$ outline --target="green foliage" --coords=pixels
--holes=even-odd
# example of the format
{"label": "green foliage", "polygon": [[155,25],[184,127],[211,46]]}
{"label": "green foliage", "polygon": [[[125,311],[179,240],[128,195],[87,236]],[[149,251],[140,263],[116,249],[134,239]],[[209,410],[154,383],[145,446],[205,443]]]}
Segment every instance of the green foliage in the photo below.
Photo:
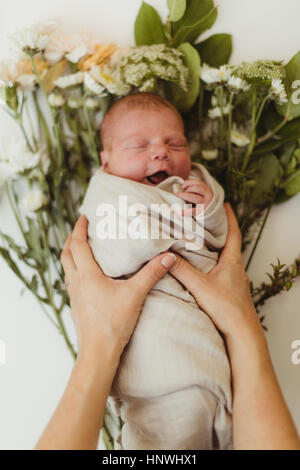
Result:
{"label": "green foliage", "polygon": [[[280,165],[278,160],[274,153],[269,153],[262,156],[258,161],[253,163],[252,167],[256,168],[255,169],[255,185],[251,193],[247,207],[250,212],[257,208],[265,207],[269,200],[270,199],[274,198],[274,191],[275,183],[280,174]],[[252,169],[250,165],[250,170]]]}
{"label": "green foliage", "polygon": [[186,0],[167,0],[167,2],[169,10],[169,19],[174,22],[180,20],[184,14],[184,13],[186,9]]}
{"label": "green foliage", "polygon": [[185,65],[188,67],[189,73],[189,80],[188,91],[184,92],[179,86],[175,84],[171,84],[171,91],[173,96],[173,100],[175,104],[181,111],[185,112],[192,108],[199,94],[200,82],[199,74],[200,64],[200,58],[198,53],[194,47],[188,43],[184,43],[177,48],[183,53]]}
{"label": "green foliage", "polygon": [[293,87],[293,82],[298,81],[298,87],[299,89],[300,66],[300,52],[299,50],[288,63],[285,67],[286,74],[285,81],[285,85],[290,101],[291,102],[283,105],[277,105],[277,110],[279,114],[283,116],[288,115],[289,119],[296,118],[300,116],[300,104],[294,104],[292,98],[292,94],[296,91]]}
{"label": "green foliage", "polygon": [[259,307],[263,306],[268,299],[277,295],[284,291],[289,291],[294,283],[296,278],[300,276],[300,259],[299,257],[295,259],[293,264],[289,266],[281,263],[279,259],[277,259],[277,264],[271,264],[272,268],[273,274],[267,273],[269,279],[268,283],[264,282],[258,287],[254,288],[252,287],[252,294],[254,301],[256,309],[259,313]]}
{"label": "green foliage", "polygon": [[295,195],[300,192],[300,169],[299,169],[289,177],[283,185],[282,187],[283,187],[287,196],[291,197]]}
{"label": "green foliage", "polygon": [[189,42],[194,43],[201,34],[206,30],[212,27],[217,17],[217,9],[214,5],[213,0],[203,0],[200,2],[197,0],[187,0],[187,8],[183,17],[178,21],[172,22],[171,28],[173,39],[172,43],[175,47],[184,42]]}
{"label": "green foliage", "polygon": [[134,28],[136,45],[147,45],[158,44],[167,42],[164,30],[163,24],[159,15],[155,9],[147,3],[143,1],[135,21],[135,26]]}
{"label": "green foliage", "polygon": [[276,138],[273,138],[257,146],[254,151],[254,154],[263,154],[270,151],[277,149],[286,143],[292,142],[296,139],[300,138],[300,118],[298,118],[293,120],[286,123],[276,134]]}
{"label": "green foliage", "polygon": [[206,63],[213,67],[218,67],[229,62],[230,57],[232,52],[232,36],[229,34],[216,34],[199,43],[194,46],[197,50],[201,58],[202,63]]}

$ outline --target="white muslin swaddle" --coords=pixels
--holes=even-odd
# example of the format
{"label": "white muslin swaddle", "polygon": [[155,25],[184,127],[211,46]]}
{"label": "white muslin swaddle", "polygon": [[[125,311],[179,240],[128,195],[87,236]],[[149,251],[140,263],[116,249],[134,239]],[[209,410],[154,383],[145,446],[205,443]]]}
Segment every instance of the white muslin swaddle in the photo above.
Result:
{"label": "white muslin swaddle", "polygon": [[[151,290],[145,301],[135,330],[121,357],[120,363],[109,395],[116,405],[124,424],[117,443],[119,449],[177,449],[182,450],[195,449],[232,449],[232,400],[230,367],[223,339],[211,320],[198,306],[191,294],[174,277],[167,273]],[[223,206],[224,192],[222,188],[204,167],[197,163],[192,163],[190,178],[202,181],[213,190],[213,198],[202,215],[193,218],[202,230],[195,230],[195,244],[186,229],[180,239],[174,235],[178,219],[169,218],[169,238],[161,236],[166,230],[167,215],[160,225],[160,238],[133,239],[122,237],[99,239],[99,205],[107,204],[114,208],[121,225],[132,221],[133,217],[120,209],[120,196],[126,196],[127,207],[138,203],[150,209],[142,219],[147,226],[154,216],[150,211],[151,204],[179,205],[183,208],[185,202],[175,195],[184,180],[176,176],[171,176],[156,186],[146,185],[106,173],[101,167],[92,177],[80,210],[89,220],[88,234],[89,242],[95,258],[106,275],[116,278],[121,277],[129,278],[154,256],[171,248],[182,256],[198,269],[207,273],[216,265],[219,250],[224,246],[227,234],[227,217]]]}

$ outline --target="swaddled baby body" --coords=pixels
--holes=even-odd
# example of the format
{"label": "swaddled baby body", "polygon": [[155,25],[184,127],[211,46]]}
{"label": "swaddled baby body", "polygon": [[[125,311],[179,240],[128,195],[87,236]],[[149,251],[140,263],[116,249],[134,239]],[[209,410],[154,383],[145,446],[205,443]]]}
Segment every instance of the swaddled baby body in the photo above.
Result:
{"label": "swaddled baby body", "polygon": [[[227,233],[227,220],[223,205],[225,192],[201,164],[192,163],[181,117],[171,104],[159,97],[148,93],[139,93],[125,98],[116,103],[105,116],[101,128],[102,149],[101,156],[102,166],[92,178],[80,210],[89,220],[89,242],[95,258],[105,273],[112,277],[130,277],[144,264],[159,253],[172,248],[202,272],[209,272],[216,264],[219,250],[224,246]],[[117,441],[117,449],[232,449],[231,408],[232,403],[230,367],[223,339],[207,315],[199,309],[194,299],[184,287],[167,273],[154,287],[145,300],[138,323],[129,343],[124,350],[110,393],[124,424]],[[120,236],[99,239],[99,205],[113,207],[120,224],[132,223],[132,214],[120,210],[120,197],[126,197],[127,206],[138,204],[146,208],[138,222],[147,229],[155,217],[149,207],[165,205],[183,209],[182,217],[175,217],[175,212],[164,213],[159,229],[159,237],[135,238]],[[193,217],[194,227],[186,229],[184,223]],[[182,227],[181,238],[175,235],[177,225]],[[185,203],[195,205],[186,209]],[[191,243],[191,231],[195,241]]]}

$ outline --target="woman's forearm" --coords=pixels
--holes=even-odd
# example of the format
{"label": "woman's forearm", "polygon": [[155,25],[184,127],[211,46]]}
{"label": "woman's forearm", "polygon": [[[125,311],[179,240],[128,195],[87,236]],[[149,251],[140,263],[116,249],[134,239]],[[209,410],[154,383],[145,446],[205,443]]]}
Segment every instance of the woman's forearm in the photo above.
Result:
{"label": "woman's forearm", "polygon": [[68,384],[57,408],[36,446],[35,449],[40,450],[50,449],[83,450],[96,449],[103,420],[107,397],[109,393],[114,376],[118,366],[118,355],[111,348],[106,348],[102,354],[79,356],[73,368]]}
{"label": "woman's forearm", "polygon": [[294,424],[281,392],[272,364],[264,334],[257,317],[252,316],[251,320],[236,330],[234,334],[227,336],[227,347],[231,362],[233,386],[233,441],[234,449],[300,449],[300,441]]}

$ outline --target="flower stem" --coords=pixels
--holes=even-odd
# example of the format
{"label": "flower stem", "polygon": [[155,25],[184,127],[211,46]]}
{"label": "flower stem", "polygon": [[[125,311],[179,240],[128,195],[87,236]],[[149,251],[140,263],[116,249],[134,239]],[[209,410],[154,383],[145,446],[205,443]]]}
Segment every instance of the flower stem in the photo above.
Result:
{"label": "flower stem", "polygon": [[90,140],[91,152],[93,158],[96,164],[99,165],[99,157],[95,141],[91,124],[87,108],[86,107],[85,102],[83,105],[84,115],[87,126],[89,136]]}
{"label": "flower stem", "polygon": [[256,124],[255,126],[256,118],[256,103],[257,93],[256,88],[254,88],[252,94],[252,127],[250,143],[247,150],[242,167],[241,171],[244,172],[246,169],[248,165],[250,158],[251,154],[253,150],[256,138]]}
{"label": "flower stem", "polygon": [[257,237],[254,244],[247,262],[245,270],[247,271],[249,267],[255,252],[260,239],[264,228],[271,210],[271,206],[270,204],[266,212],[263,222],[261,226]]}
{"label": "flower stem", "polygon": [[232,92],[230,95],[229,102],[229,106],[228,125],[228,160],[227,173],[228,175],[232,162],[232,144],[231,140],[232,122],[232,106],[234,94]]}
{"label": "flower stem", "polygon": [[64,155],[60,132],[59,128],[57,125],[55,113],[52,106],[50,104],[48,100],[47,94],[40,76],[38,72],[34,61],[32,55],[29,55],[32,66],[32,68],[36,76],[41,90],[45,98],[49,108],[52,117],[53,123],[54,134],[56,138],[57,143],[58,159],[58,163],[59,169],[62,165],[64,160]]}

